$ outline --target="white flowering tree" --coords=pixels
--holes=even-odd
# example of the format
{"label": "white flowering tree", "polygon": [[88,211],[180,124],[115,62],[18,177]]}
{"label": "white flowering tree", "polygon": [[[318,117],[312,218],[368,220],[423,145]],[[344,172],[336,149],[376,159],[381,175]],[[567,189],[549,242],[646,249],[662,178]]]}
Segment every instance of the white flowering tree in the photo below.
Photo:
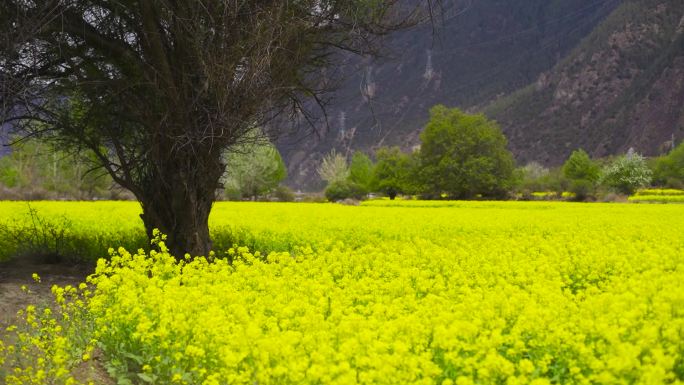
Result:
{"label": "white flowering tree", "polygon": [[617,192],[628,195],[632,194],[639,188],[644,187],[650,184],[652,177],[652,172],[648,166],[644,157],[634,151],[631,147],[628,152],[614,161],[603,170],[602,183]]}

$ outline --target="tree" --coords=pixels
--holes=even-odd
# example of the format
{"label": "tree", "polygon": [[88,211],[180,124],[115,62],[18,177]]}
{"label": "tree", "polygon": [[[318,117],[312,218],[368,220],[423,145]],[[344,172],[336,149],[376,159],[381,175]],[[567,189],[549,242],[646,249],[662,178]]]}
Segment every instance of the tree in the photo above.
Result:
{"label": "tree", "polygon": [[563,166],[563,175],[570,181],[569,190],[575,194],[575,199],[579,200],[583,200],[593,193],[600,176],[601,171],[598,165],[590,159],[589,155],[583,149],[579,149],[572,152],[572,153]]}
{"label": "tree", "polygon": [[600,168],[595,162],[591,160],[588,154],[583,149],[579,149],[572,152],[572,153],[563,166],[563,172],[565,177],[571,180],[576,180],[581,179],[596,182],[600,176]]}
{"label": "tree", "polygon": [[95,197],[106,198],[111,197],[112,180],[99,170],[92,170],[93,159],[88,159],[78,155],[66,153],[47,144],[37,140],[29,138],[21,141],[13,147],[13,151],[9,154],[0,158],[0,184],[14,189],[15,193],[28,197],[37,197],[46,198],[45,193],[50,198],[90,199]]}
{"label": "tree", "polygon": [[401,0],[345,0],[251,1],[207,0],[170,1],[54,0],[38,1],[6,0],[0,3],[0,101],[0,124],[10,122],[19,129],[57,142],[62,147],[90,151],[118,184],[131,191],[141,203],[143,221],[150,238],[155,227],[167,235],[171,252],[179,257],[185,253],[204,256],[212,249],[207,221],[224,168],[223,157],[225,150],[241,143],[254,127],[265,127],[270,136],[283,130],[282,122],[307,115],[306,101],[324,104],[324,95],[340,71],[326,71],[341,62],[339,51],[372,56],[380,45],[378,37],[425,19],[432,9],[432,0],[412,6]]}
{"label": "tree", "polygon": [[681,143],[667,155],[658,158],[655,163],[653,179],[657,183],[671,187],[678,188],[684,187],[684,142]]}
{"label": "tree", "polygon": [[366,193],[370,191],[373,177],[373,164],[369,157],[362,152],[356,151],[353,155],[350,163],[348,180],[353,183],[361,187]]}
{"label": "tree", "polygon": [[435,194],[447,194],[450,198],[461,199],[469,199],[478,194],[488,197],[503,197],[513,187],[515,164],[511,153],[507,149],[507,140],[496,123],[487,119],[484,115],[468,115],[456,108],[451,109],[439,104],[430,110],[430,120],[421,135],[420,165],[419,176],[424,192]]}
{"label": "tree", "polygon": [[234,192],[242,198],[250,198],[254,200],[260,196],[272,192],[287,175],[287,171],[279,151],[270,143],[260,143],[256,142],[243,145],[230,151],[226,158],[227,169],[223,182],[225,190]]}
{"label": "tree", "polygon": [[411,155],[403,153],[399,147],[382,147],[376,153],[377,162],[373,170],[373,190],[384,193],[393,201],[398,194],[405,194],[413,191],[411,183],[411,177],[413,169],[413,160]]}
{"label": "tree", "polygon": [[517,189],[522,193],[523,197],[531,198],[531,192],[555,192],[560,196],[566,187],[567,181],[562,172],[562,168],[558,167],[550,169],[545,167],[538,163],[533,161],[522,167],[517,170],[519,184]]}
{"label": "tree", "polygon": [[631,148],[626,155],[618,157],[615,161],[605,168],[603,172],[602,183],[616,191],[623,194],[631,195],[639,188],[647,186],[651,182],[652,172],[648,166],[645,159]]}
{"label": "tree", "polygon": [[324,156],[322,161],[317,170],[320,177],[330,185],[332,183],[345,181],[349,176],[349,167],[346,159],[343,155],[338,153],[333,149],[330,153]]}

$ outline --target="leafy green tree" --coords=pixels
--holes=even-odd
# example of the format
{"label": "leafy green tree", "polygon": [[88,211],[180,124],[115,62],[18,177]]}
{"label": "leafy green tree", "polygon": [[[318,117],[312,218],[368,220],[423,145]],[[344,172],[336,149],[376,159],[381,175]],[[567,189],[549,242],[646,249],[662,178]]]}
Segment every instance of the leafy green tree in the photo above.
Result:
{"label": "leafy green tree", "polygon": [[382,147],[377,151],[376,156],[377,161],[373,170],[373,177],[372,190],[380,192],[386,195],[393,201],[398,194],[412,193],[414,189],[411,182],[411,178],[414,163],[412,155],[403,153],[399,147]]}
{"label": "leafy green tree", "polygon": [[642,156],[630,149],[627,154],[618,158],[603,170],[603,174],[602,183],[614,190],[622,194],[631,195],[639,188],[647,186],[651,182],[652,176],[652,172],[648,166],[646,161]]}
{"label": "leafy green tree", "polygon": [[473,115],[467,114],[456,108],[451,109],[439,104],[430,110],[430,120],[421,135],[420,165],[419,176],[424,192],[434,194],[446,194],[449,198],[464,199],[472,198],[478,194],[489,197],[503,197],[513,187],[515,163],[512,154],[507,149],[507,141],[496,122],[487,119],[484,115]]}
{"label": "leafy green tree", "polygon": [[370,158],[362,152],[357,151],[353,154],[349,169],[349,175],[348,180],[360,186],[364,191],[368,192],[371,190],[373,179],[373,164]]}
{"label": "leafy green tree", "polygon": [[224,177],[224,187],[228,196],[246,198],[256,199],[275,190],[279,184],[287,175],[287,171],[279,152],[271,143],[261,142],[253,142],[239,147],[231,151],[226,158],[227,171]]}
{"label": "leafy green tree", "polygon": [[680,188],[684,187],[684,142],[681,143],[667,155],[658,158],[655,162],[653,179],[655,183],[675,188]]}
{"label": "leafy green tree", "polygon": [[594,162],[584,150],[579,149],[572,152],[562,168],[563,174],[569,181],[569,190],[575,194],[575,199],[580,200],[584,200],[595,192],[596,185],[600,177],[601,173],[600,167]]}
{"label": "leafy green tree", "polygon": [[599,181],[600,173],[600,168],[589,156],[584,150],[579,149],[572,152],[572,153],[563,166],[563,173],[565,177],[571,180],[577,180],[581,179],[593,182]]}

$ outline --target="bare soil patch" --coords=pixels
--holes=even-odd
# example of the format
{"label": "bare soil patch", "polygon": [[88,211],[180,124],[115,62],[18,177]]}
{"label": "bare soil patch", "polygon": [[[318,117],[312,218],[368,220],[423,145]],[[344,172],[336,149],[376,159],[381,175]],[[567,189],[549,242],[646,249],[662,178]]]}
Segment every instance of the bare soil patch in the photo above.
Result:
{"label": "bare soil patch", "polygon": [[[51,258],[28,256],[14,258],[8,262],[0,263],[0,339],[5,335],[5,330],[9,325],[17,323],[17,312],[29,305],[43,306],[52,304],[54,299],[51,290],[52,285],[64,286],[69,285],[76,286],[80,283],[85,281],[86,277],[94,271],[94,265],[58,263],[44,263]],[[73,375],[80,380],[92,380],[97,384],[115,384],[107,374],[102,364],[102,357],[97,351],[92,360],[73,369]],[[40,282],[35,282],[32,276],[35,272],[40,278]],[[23,284],[28,288],[28,292],[22,291]]]}

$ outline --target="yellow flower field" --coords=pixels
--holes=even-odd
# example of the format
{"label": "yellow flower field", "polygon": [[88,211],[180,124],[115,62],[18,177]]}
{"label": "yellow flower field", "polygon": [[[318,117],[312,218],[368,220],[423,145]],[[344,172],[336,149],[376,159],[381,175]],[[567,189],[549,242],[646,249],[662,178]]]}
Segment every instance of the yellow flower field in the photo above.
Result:
{"label": "yellow flower field", "polygon": [[[160,235],[152,252],[111,250],[111,258],[99,260],[96,274],[79,288],[53,288],[59,305],[54,312],[31,308],[13,333],[16,344],[0,343],[0,362],[7,384],[72,383],[70,370],[99,350],[107,359],[109,370],[122,383],[191,384],[640,384],[684,383],[684,205],[581,204],[556,202],[467,202],[372,201],[358,207],[323,204],[216,203],[211,220],[213,237],[225,247],[225,257],[178,262],[168,254]],[[143,233],[134,203],[44,203],[32,204],[39,214],[51,217],[67,214],[72,234],[85,240],[90,230],[98,243],[119,240],[132,244]],[[22,212],[22,203],[0,203],[0,222]]]}

